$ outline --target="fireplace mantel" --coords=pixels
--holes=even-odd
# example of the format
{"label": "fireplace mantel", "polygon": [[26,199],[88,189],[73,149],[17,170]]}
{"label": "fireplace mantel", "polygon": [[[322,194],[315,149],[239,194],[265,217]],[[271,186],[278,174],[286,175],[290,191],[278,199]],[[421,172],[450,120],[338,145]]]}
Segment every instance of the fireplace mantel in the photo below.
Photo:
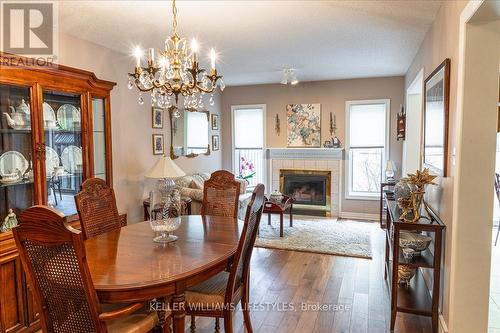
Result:
{"label": "fireplace mantel", "polygon": [[330,216],[338,217],[340,213],[341,203],[340,197],[342,173],[342,168],[344,156],[344,148],[268,148],[266,151],[266,157],[269,162],[269,185],[270,193],[276,190],[280,191],[280,170],[284,169],[307,170],[331,171]]}
{"label": "fireplace mantel", "polygon": [[344,148],[267,148],[267,159],[291,159],[296,160],[300,159],[309,160],[342,160],[344,156]]}

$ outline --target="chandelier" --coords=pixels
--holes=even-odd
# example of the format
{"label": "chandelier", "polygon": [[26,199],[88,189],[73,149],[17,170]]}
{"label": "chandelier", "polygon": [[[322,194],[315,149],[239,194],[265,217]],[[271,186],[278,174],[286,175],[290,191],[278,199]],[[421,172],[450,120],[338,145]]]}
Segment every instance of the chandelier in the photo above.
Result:
{"label": "chandelier", "polygon": [[204,108],[203,98],[204,94],[210,94],[209,104],[214,106],[213,92],[219,87],[222,92],[225,87],[222,76],[218,75],[215,65],[216,59],[216,53],[214,49],[210,50],[211,67],[209,75],[205,69],[201,68],[198,59],[198,43],[193,38],[188,49],[186,38],[180,38],[177,32],[177,12],[176,1],[173,0],[172,6],[173,18],[173,34],[165,40],[164,51],[160,51],[156,57],[154,48],[148,48],[147,66],[141,67],[143,52],[138,46],[134,51],[136,62],[134,73],[128,73],[129,79],[128,88],[133,89],[134,85],[139,91],[138,104],[144,104],[142,93],[147,92],[151,94],[152,105],[167,108],[173,106],[178,107],[179,97],[183,96],[184,108]]}

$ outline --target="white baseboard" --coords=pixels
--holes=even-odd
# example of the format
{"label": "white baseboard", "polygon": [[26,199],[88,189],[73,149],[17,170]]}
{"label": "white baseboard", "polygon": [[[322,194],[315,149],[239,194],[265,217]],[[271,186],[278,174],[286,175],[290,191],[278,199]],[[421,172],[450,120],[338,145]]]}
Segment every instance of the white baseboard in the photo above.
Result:
{"label": "white baseboard", "polygon": [[379,221],[379,214],[369,214],[365,213],[349,212],[341,212],[340,214],[340,218],[347,219],[360,220]]}
{"label": "white baseboard", "polygon": [[442,314],[440,314],[439,317],[439,333],[448,333],[448,328],[445,320]]}

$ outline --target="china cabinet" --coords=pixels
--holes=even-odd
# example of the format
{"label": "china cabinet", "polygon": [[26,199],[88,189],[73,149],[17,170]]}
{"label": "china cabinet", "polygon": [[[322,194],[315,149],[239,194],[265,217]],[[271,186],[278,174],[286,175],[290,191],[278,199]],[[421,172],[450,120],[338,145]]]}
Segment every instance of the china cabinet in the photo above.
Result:
{"label": "china cabinet", "polygon": [[110,93],[115,83],[97,79],[93,73],[60,65],[40,66],[29,59],[0,52],[0,210],[0,332],[33,332],[39,329],[38,314],[23,272],[10,228],[16,223],[21,211],[35,204],[49,205],[64,213],[69,221],[77,221],[77,214],[73,197],[78,191],[83,180],[90,177],[100,177],[112,185],[110,102]]}

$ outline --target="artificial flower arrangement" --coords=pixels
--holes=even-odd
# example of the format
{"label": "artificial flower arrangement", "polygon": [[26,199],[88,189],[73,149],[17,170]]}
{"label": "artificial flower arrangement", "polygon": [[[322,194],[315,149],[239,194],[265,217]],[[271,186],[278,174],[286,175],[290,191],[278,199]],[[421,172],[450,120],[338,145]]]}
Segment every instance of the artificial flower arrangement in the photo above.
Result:
{"label": "artificial flower arrangement", "polygon": [[[400,179],[400,183],[407,185],[410,189],[410,194],[407,196],[399,198],[398,203],[403,211],[400,217],[402,219],[406,222],[413,223],[417,222],[421,217],[420,210],[421,212],[421,205],[424,204],[424,207],[427,213],[429,213],[427,205],[424,200],[425,188],[426,185],[437,185],[433,180],[438,176],[430,175],[428,170],[430,169],[426,168],[422,171],[418,170],[413,174],[408,174],[407,177]],[[412,218],[408,218],[411,212]]]}
{"label": "artificial flower arrangement", "polygon": [[255,167],[252,161],[251,160],[241,156],[240,161],[241,161],[239,170],[239,174],[238,178],[243,179],[248,181],[250,179],[255,175],[256,171],[255,172]]}

